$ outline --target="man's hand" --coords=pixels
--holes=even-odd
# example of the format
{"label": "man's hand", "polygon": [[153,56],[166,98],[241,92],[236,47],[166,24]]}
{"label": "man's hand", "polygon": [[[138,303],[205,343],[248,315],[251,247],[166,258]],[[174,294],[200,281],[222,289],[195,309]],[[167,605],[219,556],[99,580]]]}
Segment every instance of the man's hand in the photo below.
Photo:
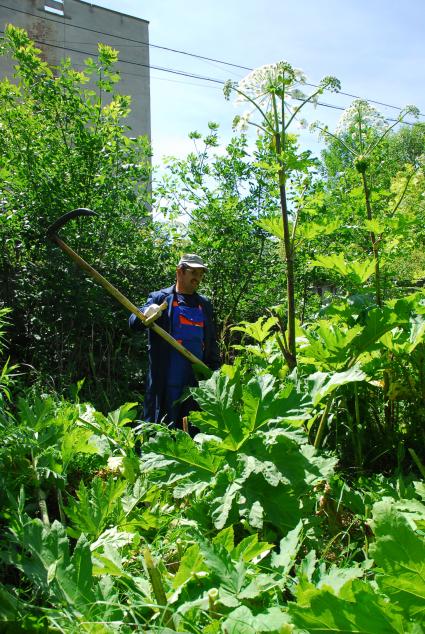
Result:
{"label": "man's hand", "polygon": [[145,326],[148,326],[158,319],[161,315],[167,304],[160,305],[154,303],[150,305],[145,309],[143,314],[146,316],[146,320],[143,322]]}

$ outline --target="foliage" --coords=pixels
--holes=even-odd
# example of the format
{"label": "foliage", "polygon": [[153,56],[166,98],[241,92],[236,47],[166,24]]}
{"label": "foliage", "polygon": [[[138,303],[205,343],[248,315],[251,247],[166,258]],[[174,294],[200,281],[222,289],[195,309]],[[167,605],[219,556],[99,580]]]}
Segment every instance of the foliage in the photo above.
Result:
{"label": "foliage", "polygon": [[[376,503],[373,510],[373,524],[375,539],[370,549],[370,553],[378,567],[376,574],[376,581],[381,592],[377,594],[369,580],[357,580],[348,568],[340,578],[335,573],[314,584],[311,577],[304,576],[297,590],[297,603],[289,606],[289,612],[296,627],[310,631],[331,632],[355,631],[370,632],[382,631],[395,632],[412,632],[421,631],[421,616],[412,618],[417,606],[423,611],[423,602],[420,598],[424,591],[423,576],[419,557],[424,546],[423,536],[418,535],[415,522],[408,523],[403,514],[396,510],[390,501]],[[399,596],[392,595],[393,584],[399,589]],[[396,581],[392,574],[395,568],[399,575]],[[406,552],[399,548],[402,543],[406,547]],[[421,505],[422,518],[425,507]]]}
{"label": "foliage", "polygon": [[[243,408],[238,412],[244,443],[238,450],[228,446],[226,423],[218,411],[217,425],[213,425],[212,405],[229,393],[229,368],[198,387],[195,395],[207,408],[198,413],[197,424],[215,428],[215,436],[200,434],[194,439],[181,432],[164,432],[142,443],[141,475],[134,481],[124,474],[122,462],[111,463],[106,451],[103,457],[104,468],[88,487],[83,481],[76,492],[66,488],[66,511],[71,527],[57,519],[47,524],[34,516],[32,488],[14,488],[7,482],[8,500],[2,514],[5,538],[0,545],[2,581],[0,619],[4,625],[34,631],[58,627],[65,632],[87,631],[126,632],[138,627],[153,632],[330,632],[420,632],[425,591],[423,580],[425,510],[423,482],[404,483],[400,496],[389,483],[364,479],[359,484],[370,493],[344,485],[340,494],[333,476],[334,459],[317,453],[297,429],[276,418],[262,419],[275,415],[267,401],[267,388],[273,383],[268,375],[245,392]],[[262,403],[256,426],[244,427],[255,386]],[[232,513],[232,491],[219,489],[230,467],[235,472],[230,481],[239,492],[239,514]],[[130,449],[120,432],[110,440],[123,461]],[[349,513],[350,525],[338,533],[332,533],[332,507],[339,528]],[[40,428],[40,416],[26,419],[27,429]],[[334,489],[330,497],[321,494],[324,480]],[[278,403],[282,412],[291,398],[289,392]],[[65,411],[89,407],[66,403]],[[208,507],[212,524],[202,515]],[[127,414],[109,417],[128,421]],[[92,419],[99,419],[99,412],[91,412]],[[172,491],[176,500],[173,504],[168,491]],[[15,439],[15,452],[22,439]],[[243,504],[253,512],[244,513]]]}
{"label": "foliage", "polygon": [[[241,117],[237,117],[234,124],[245,126],[250,123],[258,128],[267,146],[261,162],[267,173],[275,178],[278,186],[280,209],[282,220],[282,238],[286,269],[287,290],[286,294],[287,308],[287,335],[282,346],[288,365],[292,368],[296,366],[295,321],[296,317],[295,296],[295,248],[296,228],[299,220],[298,211],[302,204],[304,194],[309,186],[309,171],[316,164],[309,151],[299,152],[295,137],[288,131],[305,105],[309,103],[316,103],[319,96],[325,90],[337,91],[340,87],[339,81],[333,77],[325,77],[314,91],[309,94],[304,93],[306,78],[303,72],[293,68],[286,60],[255,69],[237,84],[228,80],[224,89],[225,98],[229,98],[232,91],[237,93],[238,101],[248,103],[252,110]],[[295,219],[290,227],[291,212],[288,202],[288,198],[292,182],[297,195],[294,197],[295,207]],[[254,122],[254,113],[260,116],[260,123]]]}
{"label": "foliage", "polygon": [[[11,357],[36,362],[42,376],[27,388],[5,355],[8,310],[0,307],[0,528],[0,619],[3,631],[252,633],[381,632],[420,634],[423,630],[425,497],[423,456],[425,405],[425,301],[423,292],[405,293],[393,277],[422,241],[423,192],[422,127],[397,132],[367,104],[355,102],[334,134],[324,131],[329,143],[322,164],[300,148],[289,128],[304,105],[314,101],[324,88],[338,88],[337,81],[326,77],[314,94],[303,94],[304,76],[284,62],[258,71],[237,86],[230,85],[261,114],[261,119],[243,118],[259,126],[260,134],[252,153],[247,136],[236,137],[219,153],[217,126],[211,122],[201,150],[199,133],[191,133],[196,149],[184,160],[171,159],[153,202],[166,221],[156,224],[148,214],[150,155],[145,141],[128,139],[124,122],[129,100],[115,92],[117,52],[100,44],[98,62],[88,61],[85,73],[76,73],[67,60],[54,72],[43,62],[25,32],[9,26],[2,47],[17,63],[16,85],[4,80],[0,85],[1,149],[3,185],[0,223],[2,302],[13,308]],[[64,227],[62,235],[126,292],[142,295],[169,278],[173,253],[191,247],[209,260],[210,276],[207,288],[217,305],[228,364],[190,390],[199,407],[189,415],[192,435],[138,421],[131,380],[140,380],[131,346],[102,292],[77,276],[66,261],[39,237],[60,213],[79,206],[93,206],[99,214],[96,224]],[[83,399],[93,386],[108,406],[105,413]],[[69,389],[71,400],[46,386],[46,369],[56,376],[52,385]],[[289,281],[286,295],[281,290],[282,271]],[[128,401],[118,407],[123,390]],[[136,264],[144,270],[136,281]]]}
{"label": "foliage", "polygon": [[138,347],[128,339],[126,315],[108,297],[105,292],[86,279],[65,256],[45,239],[46,228],[64,213],[78,207],[92,207],[98,214],[95,221],[80,220],[63,228],[61,235],[70,245],[124,292],[139,301],[163,275],[170,255],[163,229],[149,222],[150,149],[146,138],[131,139],[125,122],[130,106],[129,98],[116,92],[117,75],[114,70],[117,52],[100,43],[97,61],[87,60],[84,72],[74,70],[68,58],[55,70],[47,66],[24,30],[8,25],[2,44],[2,54],[11,57],[16,66],[14,84],[6,78],[0,82],[1,186],[0,245],[1,303],[14,308],[14,326],[12,332],[13,357],[36,368],[43,376],[48,376],[58,390],[63,390],[71,383],[87,376],[83,391],[95,393],[108,408],[114,398],[110,385],[121,380],[137,382],[137,370],[128,363],[128,352],[135,356]]}
{"label": "foliage", "polygon": [[[316,455],[302,433],[281,426],[264,431],[244,431],[235,432],[240,425],[235,420],[231,433],[226,429],[214,429],[222,438],[215,436],[192,441],[179,432],[174,442],[160,436],[146,446],[147,453],[142,462],[144,471],[152,474],[164,486],[172,488],[174,496],[179,499],[195,494],[198,500],[191,503],[192,511],[198,520],[202,523],[202,508],[208,505],[209,515],[203,521],[206,530],[210,529],[210,522],[218,529],[240,520],[248,527],[262,529],[269,525],[279,534],[285,533],[296,525],[303,514],[314,508],[315,496],[312,488],[331,474],[334,460]],[[211,428],[212,416],[208,412],[208,422],[195,418],[196,424],[205,429]],[[237,434],[238,442],[233,438]]]}
{"label": "foliage", "polygon": [[[375,504],[373,517],[376,540],[371,547],[371,554],[382,573],[377,575],[377,582],[382,591],[390,597],[394,603],[398,603],[409,616],[422,618],[425,608],[425,581],[423,571],[423,566],[425,551],[425,545],[421,536],[416,534],[411,525],[415,528],[415,521],[409,523],[407,519],[393,508],[386,501]],[[422,522],[424,517],[422,512]]]}
{"label": "foliage", "polygon": [[327,142],[327,147],[323,154],[327,178],[325,184],[327,205],[332,205],[342,224],[345,220],[350,230],[345,232],[352,250],[362,257],[372,254],[375,266],[374,286],[376,301],[378,306],[391,287],[391,278],[398,269],[397,258],[408,263],[413,249],[417,248],[417,231],[412,232],[413,227],[417,227],[420,216],[420,208],[411,207],[408,202],[418,191],[417,186],[421,181],[423,170],[423,125],[403,126],[396,133],[394,128],[408,117],[416,117],[418,110],[411,105],[403,109],[395,120],[387,121],[378,111],[365,101],[357,100],[343,114],[334,134],[326,127],[315,124]]}
{"label": "foliage", "polygon": [[0,420],[5,416],[10,415],[11,403],[11,386],[13,385],[16,374],[17,365],[11,365],[10,358],[3,360],[4,351],[6,347],[5,335],[6,329],[10,324],[8,316],[11,310],[7,308],[0,308],[0,361],[2,364],[0,374]]}
{"label": "foliage", "polygon": [[[135,406],[129,402],[105,416],[88,404],[27,395],[20,398],[16,418],[3,425],[0,457],[2,478],[2,538],[0,542],[1,616],[3,626],[31,631],[41,630],[123,632],[141,628],[153,632],[264,632],[357,631],[420,632],[424,599],[423,575],[425,511],[425,490],[422,482],[364,479],[358,482],[361,488],[349,487],[335,472],[335,457],[310,445],[305,427],[315,420],[317,410],[351,384],[365,381],[365,373],[355,366],[339,372],[328,358],[327,369],[302,376],[303,363],[290,375],[268,373],[257,355],[257,373],[240,361],[234,366],[226,366],[191,391],[202,408],[190,416],[201,432],[193,438],[183,432],[143,426],[133,431]],[[344,343],[358,354],[383,336],[373,313]],[[269,340],[274,338],[273,320],[241,327],[267,357]],[[419,297],[387,306],[386,322],[408,325],[410,310],[422,308]],[[94,472],[80,457],[98,456]],[[79,484],[75,487],[75,468],[83,469]],[[141,458],[134,453],[137,435],[141,444]],[[423,337],[423,329],[415,327],[415,338]],[[407,345],[415,345],[411,335]]]}
{"label": "foliage", "polygon": [[264,174],[264,170],[250,159],[248,138],[244,135],[233,137],[223,151],[217,152],[220,139],[217,125],[210,121],[208,134],[203,137],[197,131],[190,134],[195,149],[184,159],[167,158],[166,171],[156,189],[155,211],[163,215],[179,243],[179,249],[198,252],[208,264],[208,272],[203,281],[204,291],[213,301],[219,327],[219,339],[225,352],[229,342],[229,327],[244,318],[256,317],[269,306],[270,294],[274,294],[276,303],[283,299],[280,288],[281,262],[279,254],[258,225],[258,220],[266,216],[276,207],[276,190]]}

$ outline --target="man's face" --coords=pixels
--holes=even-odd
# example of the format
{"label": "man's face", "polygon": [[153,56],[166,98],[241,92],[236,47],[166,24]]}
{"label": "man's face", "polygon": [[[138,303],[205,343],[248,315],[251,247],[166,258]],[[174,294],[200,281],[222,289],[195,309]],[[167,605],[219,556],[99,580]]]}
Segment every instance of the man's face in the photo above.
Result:
{"label": "man's face", "polygon": [[200,268],[177,268],[177,290],[185,294],[192,294],[197,291],[199,285],[204,275],[204,269]]}

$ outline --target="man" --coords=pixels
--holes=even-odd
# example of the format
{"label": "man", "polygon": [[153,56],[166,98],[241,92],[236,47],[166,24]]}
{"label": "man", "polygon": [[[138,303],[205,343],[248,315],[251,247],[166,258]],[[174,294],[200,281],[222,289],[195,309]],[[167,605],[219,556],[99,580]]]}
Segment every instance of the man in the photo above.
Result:
{"label": "man", "polygon": [[[146,325],[157,320],[158,325],[167,331],[184,346],[213,370],[218,369],[220,365],[219,354],[214,323],[212,306],[209,300],[196,292],[207,268],[201,258],[194,254],[186,254],[181,257],[176,270],[176,282],[173,286],[150,293],[146,304],[140,309],[148,319]],[[147,379],[144,406],[144,420],[151,422],[165,421],[170,426],[181,427],[182,418],[186,416],[193,402],[176,403],[187,387],[195,386],[196,382],[190,362],[154,332],[148,329],[149,369]],[[137,330],[143,329],[142,323],[133,313],[129,320],[130,328]],[[164,311],[161,306],[165,300],[167,307]]]}

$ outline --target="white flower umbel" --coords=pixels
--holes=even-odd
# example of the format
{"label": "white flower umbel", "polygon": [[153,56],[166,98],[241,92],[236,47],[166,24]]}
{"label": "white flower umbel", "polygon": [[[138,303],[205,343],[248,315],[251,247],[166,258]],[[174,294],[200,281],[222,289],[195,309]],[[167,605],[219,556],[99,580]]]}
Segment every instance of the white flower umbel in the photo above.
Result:
{"label": "white flower umbel", "polygon": [[336,136],[346,133],[354,127],[357,129],[360,123],[364,129],[372,127],[383,130],[387,127],[387,123],[381,113],[366,101],[361,99],[355,99],[349,107],[345,109],[338,121],[335,131]]}
{"label": "white flower umbel", "polygon": [[418,117],[420,113],[416,106],[409,105],[400,111],[396,119],[386,120],[382,114],[366,101],[362,99],[356,99],[343,113],[339,120],[334,133],[329,132],[328,127],[316,121],[310,128],[317,130],[323,138],[333,138],[355,158],[361,160],[371,155],[376,148],[388,134],[392,131],[394,127],[403,122],[407,116]]}
{"label": "white flower umbel", "polygon": [[[306,74],[302,70],[292,67],[286,60],[262,66],[253,70],[238,83],[230,81],[226,82],[224,89],[225,98],[229,99],[232,91],[237,93],[235,104],[249,103],[253,106],[252,110],[235,118],[234,125],[245,130],[249,124],[257,126],[265,132],[277,133],[277,128],[283,125],[285,129],[290,125],[303,106],[307,103],[316,103],[318,95],[322,93],[324,89],[335,91],[340,89],[339,81],[332,77],[325,77],[310,95],[304,88],[307,84]],[[259,124],[253,121],[255,113],[260,113],[262,120]],[[289,113],[287,117],[283,116],[283,111]],[[281,103],[282,107],[277,108],[277,102]]]}
{"label": "white flower umbel", "polygon": [[255,100],[259,103],[267,102],[273,93],[278,94],[282,93],[284,88],[287,88],[286,93],[288,96],[295,92],[295,98],[300,98],[304,99],[306,96],[299,86],[306,84],[306,76],[302,70],[293,68],[288,62],[281,61],[274,64],[265,65],[255,69],[241,80],[237,86],[238,92],[236,103],[246,102],[251,99]]}
{"label": "white flower umbel", "polygon": [[308,123],[306,119],[304,118],[297,120],[297,127],[300,129],[307,129],[308,127]]}

